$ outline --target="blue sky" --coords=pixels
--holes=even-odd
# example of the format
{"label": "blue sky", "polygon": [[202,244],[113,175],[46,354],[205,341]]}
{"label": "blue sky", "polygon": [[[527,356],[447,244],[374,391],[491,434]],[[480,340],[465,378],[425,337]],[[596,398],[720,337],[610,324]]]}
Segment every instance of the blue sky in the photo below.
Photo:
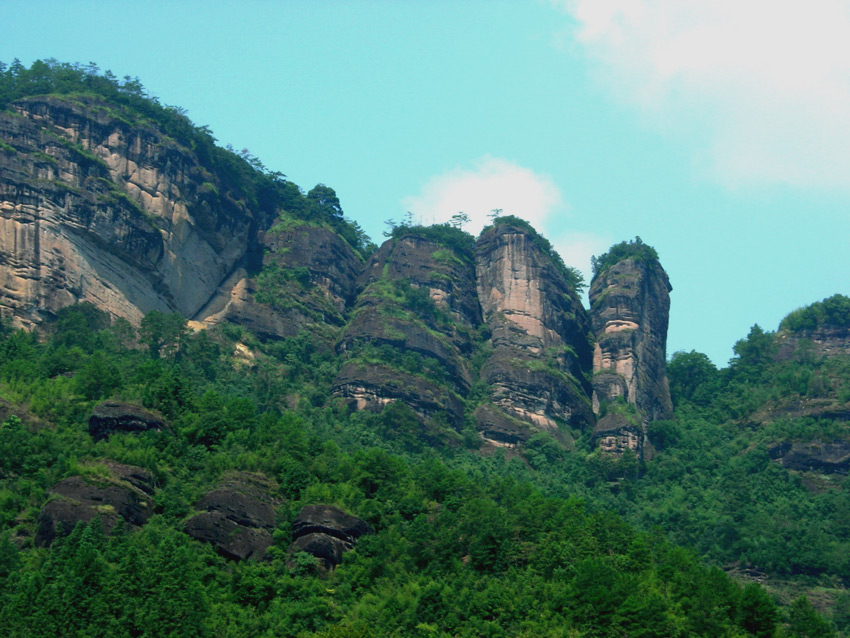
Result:
{"label": "blue sky", "polygon": [[462,210],[474,220],[467,229],[476,233],[493,207],[528,219],[556,245],[566,262],[588,273],[590,256],[637,235],[657,249],[673,285],[668,351],[697,349],[725,366],[734,345],[755,322],[772,331],[789,311],[835,293],[850,294],[850,9],[845,1],[679,0],[377,1],[147,1],[137,6],[105,1],[2,0],[0,60],[94,62],[120,76],[137,76],[163,103],[184,107],[195,123],[209,126],[221,143],[245,149],[307,190],[320,181],[336,189],[344,210],[380,244],[387,219],[401,220],[407,210],[422,222],[443,221]]}

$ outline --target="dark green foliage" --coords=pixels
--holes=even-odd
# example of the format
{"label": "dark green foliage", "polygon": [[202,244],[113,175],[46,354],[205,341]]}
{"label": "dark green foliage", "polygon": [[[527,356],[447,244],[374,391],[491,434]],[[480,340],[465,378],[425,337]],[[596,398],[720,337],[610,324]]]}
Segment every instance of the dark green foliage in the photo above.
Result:
{"label": "dark green foliage", "polygon": [[837,634],[830,625],[813,607],[807,597],[798,597],[791,605],[789,612],[789,636],[796,638],[834,638]]}
{"label": "dark green foliage", "polygon": [[778,612],[775,604],[764,590],[755,583],[751,583],[744,588],[741,596],[740,611],[741,625],[751,634],[757,638],[772,638],[778,622]]}
{"label": "dark green foliage", "polygon": [[794,332],[801,332],[813,330],[819,327],[828,326],[850,328],[850,298],[840,294],[836,294],[819,302],[814,303],[806,307],[795,310],[787,315],[780,324],[780,328]]}
{"label": "dark green foliage", "polygon": [[625,259],[632,259],[639,262],[643,262],[654,264],[658,262],[658,255],[655,249],[643,242],[640,237],[635,237],[635,240],[624,241],[614,245],[605,253],[599,256],[593,256],[591,261],[592,265],[592,270],[594,279],[598,275],[617,263]]}
{"label": "dark green foliage", "polygon": [[711,401],[719,379],[718,370],[706,355],[692,350],[688,353],[683,351],[675,352],[667,366],[667,372],[671,396],[675,406],[683,401],[688,401],[700,405],[706,405]]}
{"label": "dark green foliage", "polygon": [[[47,387],[63,410],[37,429],[11,417],[0,429],[0,616],[6,636],[234,635],[373,636],[431,633],[456,636],[610,636],[735,635],[748,623],[758,632],[775,620],[761,595],[746,594],[725,575],[702,566],[695,556],[633,528],[615,515],[590,511],[578,499],[546,494],[564,490],[550,482],[545,492],[528,481],[566,480],[578,459],[541,435],[529,443],[531,470],[522,463],[449,450],[442,459],[419,436],[422,424],[405,404],[392,403],[379,414],[351,414],[332,403],[301,401],[296,411],[286,407],[294,397],[326,393],[333,374],[328,353],[316,350],[308,336],[261,345],[240,333],[262,356],[250,375],[226,354],[233,346],[225,334],[187,332],[179,322],[154,314],[137,336],[116,323],[91,332],[86,349],[73,344],[75,320],[53,325],[43,341],[21,332],[4,333],[0,347],[11,356],[0,361],[0,394],[30,407]],[[104,458],[146,467],[157,475],[156,515],[139,531],[118,530],[106,538],[96,524],[79,528],[47,549],[16,548],[8,532],[27,536],[48,488],[62,477],[94,469]],[[190,540],[181,529],[197,498],[230,470],[260,472],[279,481],[282,504],[269,563],[228,564],[207,545]],[[291,568],[286,564],[290,522],[304,503],[332,503],[367,520],[375,528],[330,576],[320,576],[310,555],[295,556]],[[122,370],[117,393],[160,410],[172,422],[169,431],[114,435],[94,444],[83,425],[92,401],[76,390],[103,365]],[[46,377],[43,371],[61,365],[73,376]],[[794,617],[800,623],[817,621],[800,609]],[[743,472],[764,472],[761,459]],[[76,357],[60,357],[63,348],[75,350]],[[68,318],[88,309],[69,309]],[[679,439],[667,433],[672,449]],[[51,366],[38,363],[53,356]]]}
{"label": "dark green foliage", "polygon": [[390,237],[399,238],[405,235],[414,235],[450,249],[460,259],[471,262],[474,256],[475,240],[473,236],[457,227],[447,223],[430,225],[429,226],[402,224],[392,226]]}

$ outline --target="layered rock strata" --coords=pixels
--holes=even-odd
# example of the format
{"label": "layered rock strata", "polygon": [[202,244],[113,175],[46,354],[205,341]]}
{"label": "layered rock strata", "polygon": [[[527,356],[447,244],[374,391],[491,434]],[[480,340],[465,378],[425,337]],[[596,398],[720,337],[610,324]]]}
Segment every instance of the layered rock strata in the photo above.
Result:
{"label": "layered rock strata", "polygon": [[348,324],[336,348],[347,359],[333,386],[333,395],[345,398],[356,408],[378,410],[391,401],[402,400],[424,419],[443,413],[451,424],[458,425],[463,419],[463,397],[467,394],[473,381],[468,358],[473,349],[472,332],[481,319],[475,293],[475,272],[469,257],[424,237],[410,234],[386,242],[368,262],[357,281],[358,296]]}
{"label": "layered rock strata", "polygon": [[153,513],[154,478],[144,469],[108,461],[109,476],[72,476],[61,481],[51,488],[48,501],[43,507],[38,517],[35,544],[39,546],[48,546],[59,536],[69,535],[78,522],[88,523],[99,517],[105,533],[109,534],[120,519],[130,529],[135,529],[145,524]]}
{"label": "layered rock strata", "polygon": [[[596,342],[593,359],[593,407],[597,414],[604,412],[604,403],[621,400],[638,408],[644,431],[648,423],[655,420],[672,418],[672,405],[666,373],[666,342],[669,313],[669,293],[672,289],[667,276],[657,260],[642,260],[626,258],[597,273],[591,284],[589,294],[591,306],[590,315]],[[641,453],[643,445],[643,434],[636,440],[622,431],[622,444],[611,445],[611,451],[619,453],[627,447]],[[615,429],[599,420],[597,437],[618,436]]]}
{"label": "layered rock strata", "polygon": [[354,299],[356,281],[362,266],[361,260],[343,238],[326,228],[285,220],[260,237],[263,246],[262,275],[250,278],[244,269],[238,270],[199,313],[208,326],[225,320],[245,327],[264,339],[293,337],[303,330],[325,341],[334,341],[346,320],[346,313]]}
{"label": "layered rock strata", "polygon": [[265,560],[266,551],[273,541],[272,533],[275,526],[275,485],[264,476],[242,472],[232,476],[216,488],[205,494],[194,507],[200,512],[186,521],[185,532],[194,539],[211,543],[221,555],[233,560]]}
{"label": "layered rock strata", "polygon": [[496,445],[513,445],[527,439],[534,431],[545,430],[558,437],[562,432],[561,425],[567,425],[581,429],[590,426],[594,421],[589,400],[591,389],[588,379],[591,365],[590,323],[577,295],[550,257],[540,248],[527,230],[510,224],[499,224],[484,232],[478,240],[476,248],[477,290],[484,320],[489,328],[492,353],[482,367],[481,378],[490,390],[490,405],[478,410],[475,416],[482,436]]}
{"label": "layered rock strata", "polygon": [[772,446],[769,451],[771,457],[787,468],[793,470],[817,472],[827,474],[847,475],[850,471],[850,441],[843,440],[829,442],[817,441],[801,442],[803,441],[783,442]]}
{"label": "layered rock strata", "polygon": [[105,401],[94,408],[89,418],[89,433],[96,440],[106,438],[114,432],[141,432],[149,430],[161,430],[165,425],[163,418],[146,409],[127,403],[112,401]]}
{"label": "layered rock strata", "polygon": [[33,97],[13,103],[14,113],[0,112],[0,265],[0,306],[18,325],[31,326],[74,302],[85,301],[136,324],[149,311],[177,312],[193,318],[255,246],[257,232],[267,224],[232,195],[217,177],[205,169],[190,149],[182,146],[152,125],[134,120],[134,116],[115,105],[93,98]]}
{"label": "layered rock strata", "polygon": [[293,541],[289,549],[289,566],[295,566],[295,553],[305,552],[315,557],[323,570],[331,570],[341,562],[343,554],[353,549],[361,536],[372,533],[372,527],[361,519],[350,515],[335,507],[326,505],[311,505],[303,508],[292,524]]}

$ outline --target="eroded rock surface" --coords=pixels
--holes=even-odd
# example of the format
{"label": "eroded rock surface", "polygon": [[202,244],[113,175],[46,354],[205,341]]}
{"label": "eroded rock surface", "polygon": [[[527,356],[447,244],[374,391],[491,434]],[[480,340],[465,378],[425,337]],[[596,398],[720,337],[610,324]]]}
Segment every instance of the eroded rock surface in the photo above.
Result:
{"label": "eroded rock surface", "polygon": [[317,558],[322,569],[331,570],[342,561],[343,554],[353,549],[359,537],[373,532],[371,526],[361,519],[350,515],[335,507],[326,505],[311,505],[303,508],[292,524],[293,541],[289,549],[290,563],[292,563],[294,553],[305,552]]}
{"label": "eroded rock surface", "polygon": [[621,456],[627,450],[632,450],[638,457],[642,456],[645,442],[645,437],[642,425],[633,423],[623,415],[617,414],[608,414],[598,420],[593,433],[597,448],[604,452],[616,456]]}
{"label": "eroded rock surface", "polygon": [[138,406],[121,402],[107,401],[95,406],[89,419],[89,432],[94,439],[107,438],[112,432],[140,432],[150,430],[161,430],[165,425],[164,420],[158,415]]}
{"label": "eroded rock surface", "polygon": [[[641,260],[625,258],[596,274],[591,284],[589,295],[591,304],[590,315],[596,342],[593,359],[593,404],[595,412],[599,413],[603,402],[621,400],[638,407],[644,428],[651,421],[672,418],[673,413],[666,373],[666,344],[671,288],[667,275],[656,260]],[[631,428],[618,433],[606,425],[605,440],[616,437],[629,442],[627,446],[637,451],[642,450],[644,435],[640,434],[638,442],[634,442]],[[601,446],[609,444],[600,439]],[[612,449],[622,447],[618,442]]]}
{"label": "eroded rock surface", "polygon": [[328,342],[334,341],[346,320],[346,311],[354,300],[355,284],[363,263],[344,239],[329,229],[289,220],[269,230],[262,237],[264,274],[260,279],[252,278],[243,270],[234,273],[231,279],[200,313],[210,325],[226,320],[245,327],[265,339],[293,337],[303,330]]}
{"label": "eroded rock surface", "polygon": [[[591,426],[594,420],[589,400],[591,389],[588,379],[591,365],[590,324],[577,295],[549,257],[536,245],[533,237],[525,229],[509,224],[500,224],[483,233],[476,246],[477,289],[484,320],[490,329],[492,354],[482,368],[481,377],[490,389],[492,407],[477,412],[478,427],[486,439],[501,445],[510,445],[528,438],[533,432],[542,430],[557,434],[561,423],[582,429]],[[504,411],[510,420],[496,418],[494,411]],[[525,432],[517,431],[516,422],[527,424]]]}
{"label": "eroded rock surface", "polygon": [[809,355],[817,358],[830,357],[840,355],[850,355],[850,326],[843,326],[824,324],[812,329],[808,329],[795,332],[791,332],[781,329],[777,335],[777,358],[782,359],[787,359],[802,351],[806,351]]}
{"label": "eroded rock surface", "polygon": [[442,412],[452,425],[458,426],[463,420],[463,405],[460,399],[468,393],[473,381],[468,359],[473,347],[472,332],[480,320],[474,285],[475,272],[469,257],[424,237],[408,234],[385,243],[366,265],[357,282],[359,294],[349,322],[336,348],[347,360],[334,383],[332,394],[348,399],[355,408],[377,410],[393,400],[402,401],[424,420]]}
{"label": "eroded rock surface", "polygon": [[816,440],[807,442],[784,442],[771,447],[770,452],[771,457],[787,468],[792,470],[816,472],[827,474],[834,474],[847,475],[850,470],[850,441],[839,441],[825,442]]}
{"label": "eroded rock surface", "polygon": [[157,310],[194,317],[251,250],[255,250],[257,231],[267,225],[205,168],[191,150],[179,144],[150,124],[133,121],[135,116],[96,98],[79,97],[62,99],[47,96],[29,98],[13,103],[14,114],[0,113],[0,137],[7,149],[0,152],[0,306],[21,326],[33,326],[71,303],[85,301],[136,324],[146,312]]}
{"label": "eroded rock surface", "polygon": [[69,535],[78,522],[90,522],[96,518],[100,518],[105,533],[109,534],[120,519],[132,530],[145,524],[153,513],[153,502],[150,497],[154,490],[154,480],[151,474],[143,468],[108,462],[109,476],[72,476],[61,481],[51,488],[48,501],[44,506],[38,518],[35,542],[36,546],[49,546],[57,536]]}
{"label": "eroded rock surface", "polygon": [[200,512],[188,520],[185,525],[186,534],[197,540],[211,543],[220,554],[233,560],[264,559],[266,551],[273,541],[272,532],[275,526],[276,486],[263,475],[240,473],[231,477],[215,489],[204,495],[194,507]]}

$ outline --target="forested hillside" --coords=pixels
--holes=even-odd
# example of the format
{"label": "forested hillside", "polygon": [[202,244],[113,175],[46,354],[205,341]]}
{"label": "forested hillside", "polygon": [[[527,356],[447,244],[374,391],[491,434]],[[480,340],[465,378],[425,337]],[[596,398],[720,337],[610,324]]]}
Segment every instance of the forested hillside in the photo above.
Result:
{"label": "forested hillside", "polygon": [[580,302],[581,278],[526,221],[504,214],[475,238],[455,224],[395,226],[379,249],[344,214],[334,189],[321,184],[305,192],[249,155],[219,148],[209,132],[146,94],[138,80],[115,78],[96,69],[48,61],[0,69],[0,372],[0,636],[829,636],[850,635],[850,483],[850,299],[839,294],[791,312],[774,333],[755,325],[721,370],[698,351],[665,354],[670,282],[655,250],[636,237],[595,258],[589,310]]}

